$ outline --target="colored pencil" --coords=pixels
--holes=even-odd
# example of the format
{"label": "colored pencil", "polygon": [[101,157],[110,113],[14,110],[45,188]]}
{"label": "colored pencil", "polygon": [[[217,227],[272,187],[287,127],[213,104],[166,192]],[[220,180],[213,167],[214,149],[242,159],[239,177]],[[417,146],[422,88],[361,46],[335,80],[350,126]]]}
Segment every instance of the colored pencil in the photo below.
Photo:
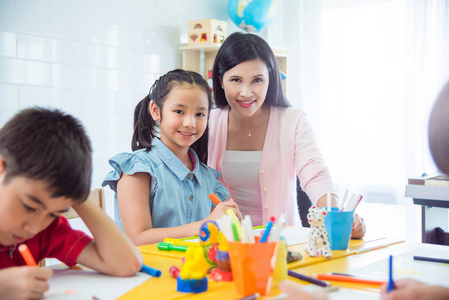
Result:
{"label": "colored pencil", "polygon": [[359,278],[351,276],[344,275],[324,274],[316,274],[316,278],[322,280],[337,281],[355,283],[365,284],[376,285],[380,286],[386,283],[386,281],[376,280],[374,280]]}
{"label": "colored pencil", "polygon": [[430,257],[414,256],[414,260],[428,261],[431,262],[445,263],[449,263],[449,259],[435,258]]}
{"label": "colored pencil", "polygon": [[221,203],[220,199],[216,196],[216,194],[212,192],[209,196],[208,196],[211,201],[216,205],[220,204]]}
{"label": "colored pencil", "polygon": [[26,244],[22,244],[20,245],[19,245],[18,249],[28,266],[37,266],[37,265]]}
{"label": "colored pencil", "polygon": [[387,290],[388,293],[392,291],[395,287],[394,288],[393,273],[393,259],[392,255],[390,255],[389,260],[389,278]]}
{"label": "colored pencil", "polygon": [[288,270],[288,275],[304,281],[317,285],[323,287],[327,287],[331,285],[327,282],[314,278],[298,273],[291,270]]}

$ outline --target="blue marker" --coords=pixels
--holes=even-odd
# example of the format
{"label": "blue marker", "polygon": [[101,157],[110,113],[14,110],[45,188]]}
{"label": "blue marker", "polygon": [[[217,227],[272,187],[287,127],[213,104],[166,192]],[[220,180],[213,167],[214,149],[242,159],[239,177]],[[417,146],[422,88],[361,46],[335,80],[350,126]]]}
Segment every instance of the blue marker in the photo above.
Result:
{"label": "blue marker", "polygon": [[271,217],[267,224],[264,232],[262,236],[259,241],[260,242],[262,243],[267,241],[269,235],[275,220],[275,217]]}
{"label": "blue marker", "polygon": [[393,273],[393,259],[392,255],[390,255],[389,260],[389,279],[387,291],[389,293],[394,290],[395,286],[394,288]]}
{"label": "blue marker", "polygon": [[154,277],[160,277],[161,275],[161,271],[148,266],[144,264],[143,264],[141,269],[140,271],[148,274]]}

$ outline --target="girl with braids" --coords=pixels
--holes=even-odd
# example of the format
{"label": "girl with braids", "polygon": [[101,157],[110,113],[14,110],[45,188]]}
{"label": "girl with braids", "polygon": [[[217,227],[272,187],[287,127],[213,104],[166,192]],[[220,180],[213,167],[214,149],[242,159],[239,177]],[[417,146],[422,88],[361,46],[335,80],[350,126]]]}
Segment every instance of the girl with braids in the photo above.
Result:
{"label": "girl with braids", "polygon": [[106,176],[102,186],[109,185],[115,192],[115,219],[137,246],[159,242],[168,237],[178,238],[197,235],[201,224],[205,221],[218,219],[229,208],[233,209],[237,216],[241,216],[236,203],[232,201],[222,202],[215,206],[207,196],[213,192],[223,201],[230,195],[218,180],[220,173],[206,166],[208,146],[208,122],[211,105],[211,93],[207,83],[198,73],[176,69],[162,76],[153,84],[148,95],[137,104],[134,115],[134,132],[132,140],[132,153],[121,153],[111,158],[110,163],[114,170]]}

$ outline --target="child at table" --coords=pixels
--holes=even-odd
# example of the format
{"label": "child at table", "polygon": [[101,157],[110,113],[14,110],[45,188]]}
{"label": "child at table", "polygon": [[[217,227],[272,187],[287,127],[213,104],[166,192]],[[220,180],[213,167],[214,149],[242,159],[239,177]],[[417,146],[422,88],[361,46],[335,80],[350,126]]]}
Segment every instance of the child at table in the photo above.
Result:
{"label": "child at table", "polygon": [[[222,202],[215,206],[207,196],[213,192],[223,201],[230,195],[225,188],[218,180],[220,173],[206,166],[208,146],[208,120],[211,107],[211,93],[207,82],[198,74],[194,72],[177,69],[162,76],[153,84],[148,95],[137,104],[134,115],[134,132],[132,140],[132,153],[121,153],[111,158],[110,163],[114,170],[109,173],[103,182],[103,186],[109,185],[115,192],[115,219],[137,246],[158,242],[168,237],[177,238],[198,235],[200,226],[204,221],[217,219],[230,208],[241,218],[237,205],[232,201]],[[156,137],[159,131],[161,137]]]}
{"label": "child at table", "polygon": [[[130,276],[138,272],[142,264],[141,255],[129,239],[111,219],[96,205],[86,200],[89,194],[91,179],[91,146],[82,126],[76,119],[57,110],[32,108],[21,111],[0,129],[0,299],[33,299],[42,298],[49,287],[47,281],[52,275],[52,270],[48,268],[27,266],[18,249],[20,244],[26,244],[36,262],[48,257],[56,258],[71,267],[78,263],[106,274],[117,276]],[[74,208],[92,233],[94,240],[82,232],[71,229],[67,219],[60,215],[68,211],[70,207]]]}

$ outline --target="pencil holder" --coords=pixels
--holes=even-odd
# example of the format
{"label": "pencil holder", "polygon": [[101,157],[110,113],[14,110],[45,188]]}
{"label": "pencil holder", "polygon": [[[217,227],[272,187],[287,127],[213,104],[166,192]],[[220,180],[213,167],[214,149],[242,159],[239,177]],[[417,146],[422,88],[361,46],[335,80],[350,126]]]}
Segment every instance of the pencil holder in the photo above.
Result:
{"label": "pencil holder", "polygon": [[277,242],[257,243],[245,243],[228,241],[229,251],[231,262],[232,273],[236,286],[237,292],[243,296],[247,296],[256,293],[264,295],[270,292],[272,281],[272,276],[276,261]]}
{"label": "pencil holder", "polygon": [[354,211],[338,211],[338,208],[334,207],[333,206],[332,211],[327,211],[324,221],[326,230],[328,234],[331,250],[347,250],[351,234],[352,228]]}

